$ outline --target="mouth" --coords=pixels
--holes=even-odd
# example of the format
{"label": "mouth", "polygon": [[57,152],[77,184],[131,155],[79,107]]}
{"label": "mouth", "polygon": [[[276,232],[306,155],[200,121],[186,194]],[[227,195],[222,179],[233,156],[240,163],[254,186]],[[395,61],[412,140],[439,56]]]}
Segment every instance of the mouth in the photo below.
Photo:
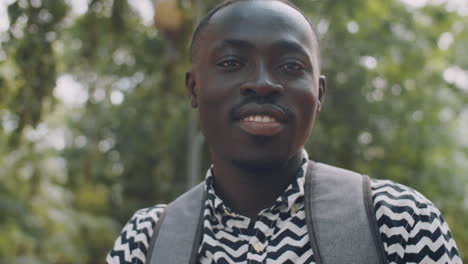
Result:
{"label": "mouth", "polygon": [[276,118],[271,116],[265,115],[250,115],[241,119],[242,122],[252,122],[267,123],[271,123],[278,122]]}
{"label": "mouth", "polygon": [[274,117],[265,115],[250,115],[245,117],[240,120],[240,126],[242,130],[248,134],[256,136],[272,136],[279,133],[283,128],[282,124],[275,119]]}
{"label": "mouth", "polygon": [[240,125],[241,129],[248,134],[256,136],[271,136],[275,135],[279,133],[283,130],[288,117],[286,113],[280,108],[274,105],[265,104],[261,105],[255,104],[248,104],[240,109],[238,118]]}

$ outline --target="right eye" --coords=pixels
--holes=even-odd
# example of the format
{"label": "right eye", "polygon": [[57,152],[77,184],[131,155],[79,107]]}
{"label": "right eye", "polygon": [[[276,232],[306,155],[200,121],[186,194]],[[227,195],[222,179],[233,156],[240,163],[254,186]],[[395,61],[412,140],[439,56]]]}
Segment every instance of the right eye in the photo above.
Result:
{"label": "right eye", "polygon": [[237,60],[231,59],[227,59],[229,60],[224,60],[216,64],[219,66],[219,67],[227,69],[236,69],[242,66],[243,64]]}

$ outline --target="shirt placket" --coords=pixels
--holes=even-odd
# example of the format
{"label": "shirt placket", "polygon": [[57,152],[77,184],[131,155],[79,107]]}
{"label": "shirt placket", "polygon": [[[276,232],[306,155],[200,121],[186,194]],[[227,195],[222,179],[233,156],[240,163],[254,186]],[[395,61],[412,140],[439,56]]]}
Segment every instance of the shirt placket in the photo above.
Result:
{"label": "shirt placket", "polygon": [[[267,250],[269,238],[272,234],[274,226],[274,215],[268,212],[262,212],[253,224],[253,228],[252,235],[249,239],[249,251],[247,255],[247,263],[250,264],[265,263],[268,255],[268,250]],[[266,219],[267,215],[271,222],[272,223],[268,224],[262,219]]]}

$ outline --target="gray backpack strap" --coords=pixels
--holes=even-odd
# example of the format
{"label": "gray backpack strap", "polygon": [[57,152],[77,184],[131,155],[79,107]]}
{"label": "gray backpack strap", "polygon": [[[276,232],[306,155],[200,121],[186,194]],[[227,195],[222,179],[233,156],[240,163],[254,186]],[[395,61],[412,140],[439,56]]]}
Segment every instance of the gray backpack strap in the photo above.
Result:
{"label": "gray backpack strap", "polygon": [[203,233],[203,216],[205,200],[205,184],[203,182],[184,194],[168,205],[158,222],[153,233],[146,259],[146,264],[179,264],[184,263],[191,264],[195,264],[197,259],[198,249]]}
{"label": "gray backpack strap", "polygon": [[351,264],[374,263],[387,263],[380,238],[380,233],[377,226],[373,204],[370,198],[369,181],[368,177],[346,170],[323,164],[310,161],[306,176],[305,204],[307,224],[314,256],[318,264],[329,264],[344,263]]}

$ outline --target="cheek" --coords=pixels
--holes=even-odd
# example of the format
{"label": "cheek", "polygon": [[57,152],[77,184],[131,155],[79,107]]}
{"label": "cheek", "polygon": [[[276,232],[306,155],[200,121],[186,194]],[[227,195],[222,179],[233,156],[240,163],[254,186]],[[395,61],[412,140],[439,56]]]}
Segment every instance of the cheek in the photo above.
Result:
{"label": "cheek", "polygon": [[199,107],[200,114],[208,117],[209,118],[223,117],[228,114],[232,105],[232,100],[229,92],[220,87],[221,88],[212,88],[201,93],[200,94],[198,99]]}
{"label": "cheek", "polygon": [[230,79],[218,74],[216,71],[207,71],[206,75],[202,76],[202,80],[198,83],[199,87],[199,101],[205,103],[210,104],[218,104],[236,95],[236,83],[231,80]]}
{"label": "cheek", "polygon": [[211,133],[216,133],[217,130],[222,128],[224,124],[228,124],[230,117],[230,111],[233,105],[232,101],[233,95],[233,91],[220,83],[212,80],[209,86],[200,86],[201,88],[198,95],[198,107],[200,118],[200,124],[203,131],[205,135]]}
{"label": "cheek", "polygon": [[314,120],[317,112],[318,102],[318,97],[312,88],[307,90],[303,90],[296,94],[293,106],[295,107],[294,111],[297,115],[297,119],[298,133],[308,134]]}
{"label": "cheek", "polygon": [[298,82],[294,84],[295,89],[291,89],[292,93],[291,94],[293,98],[293,106],[298,108],[294,110],[299,114],[304,118],[308,117],[312,119],[315,114],[317,108],[318,102],[318,88],[311,84],[313,83],[313,80],[307,79]]}

